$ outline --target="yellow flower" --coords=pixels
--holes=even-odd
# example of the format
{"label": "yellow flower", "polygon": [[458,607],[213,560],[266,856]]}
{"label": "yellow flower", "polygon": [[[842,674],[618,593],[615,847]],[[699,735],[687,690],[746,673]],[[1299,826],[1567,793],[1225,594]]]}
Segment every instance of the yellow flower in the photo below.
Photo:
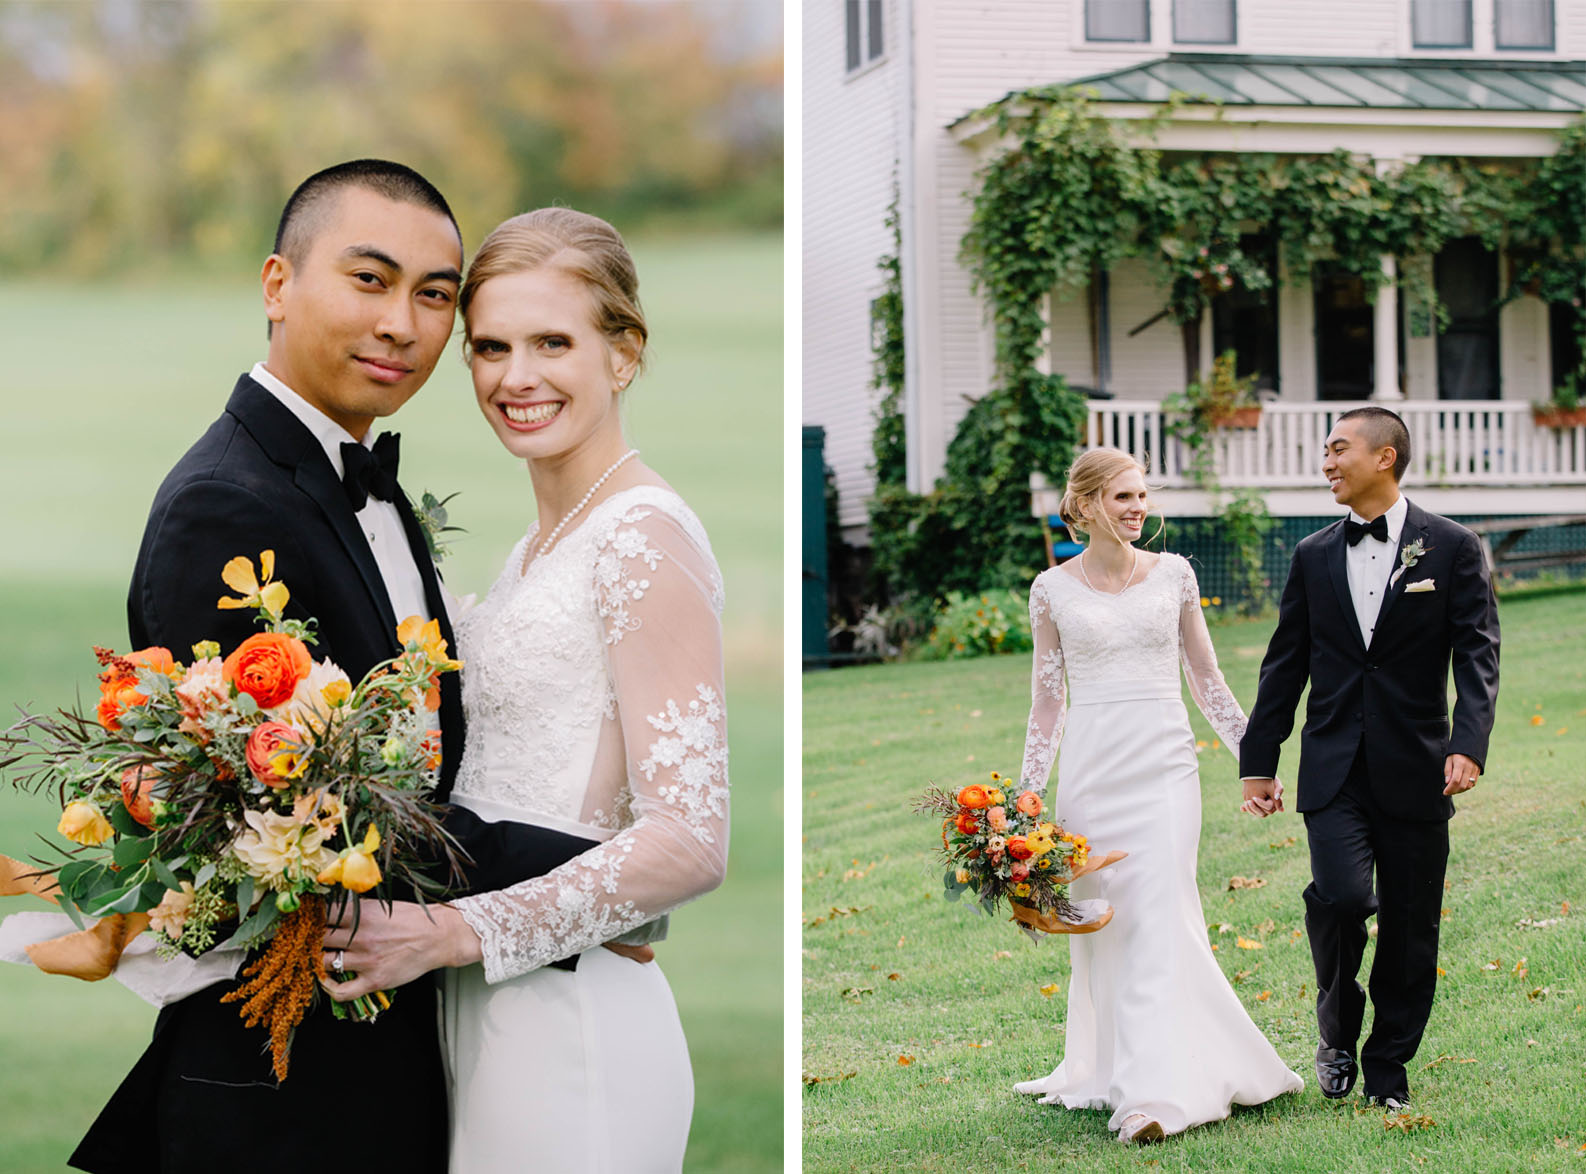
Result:
{"label": "yellow flower", "polygon": [[1020,882],[1012,886],[1012,890],[1016,896],[1025,897],[1029,896],[1031,892],[1031,886],[1027,883]]}
{"label": "yellow flower", "polygon": [[1221,601],[1220,597],[1214,596],[1211,601],[1213,606],[1221,606]]}
{"label": "yellow flower", "polygon": [[221,650],[218,642],[211,640],[206,640],[193,644],[192,649],[194,661],[200,661],[219,658]]}
{"label": "yellow flower", "polygon": [[339,707],[347,702],[351,693],[351,684],[346,680],[336,680],[322,687],[321,695],[325,702],[333,708]]}
{"label": "yellow flower", "polygon": [[461,662],[449,658],[447,641],[441,636],[438,620],[423,621],[416,615],[407,618],[398,625],[397,638],[404,648],[410,649],[417,644],[416,650],[424,654],[436,671],[456,670],[462,667]]}
{"label": "yellow flower", "polygon": [[1050,836],[1037,831],[1026,837],[1026,844],[1033,856],[1042,856],[1054,849],[1056,845],[1055,840]]}
{"label": "yellow flower", "polygon": [[1001,804],[1005,802],[1005,796],[1004,792],[996,788],[992,788],[988,790],[988,796],[993,804]]}
{"label": "yellow flower", "polygon": [[380,836],[377,827],[371,823],[362,843],[344,850],[337,859],[319,873],[316,879],[321,884],[340,884],[351,891],[359,893],[367,892],[381,881],[381,872],[373,856],[380,843]]}
{"label": "yellow flower", "polygon": [[113,829],[108,819],[91,803],[77,799],[66,806],[58,824],[57,832],[76,843],[86,846],[96,846],[102,844],[113,835]]}
{"label": "yellow flower", "polygon": [[1211,606],[1211,601],[1209,597],[1203,597],[1200,598],[1200,606],[1204,608]]}
{"label": "yellow flower", "polygon": [[957,870],[955,877],[956,882],[961,885],[968,884],[970,880],[970,874],[967,869],[961,868]]}
{"label": "yellow flower", "polygon": [[274,567],[274,550],[267,550],[260,553],[260,574],[256,575],[251,560],[244,556],[239,556],[229,561],[222,570],[221,576],[226,585],[237,591],[242,598],[222,597],[217,603],[218,608],[228,610],[262,607],[278,619],[289,600],[289,593],[284,583],[272,582]]}

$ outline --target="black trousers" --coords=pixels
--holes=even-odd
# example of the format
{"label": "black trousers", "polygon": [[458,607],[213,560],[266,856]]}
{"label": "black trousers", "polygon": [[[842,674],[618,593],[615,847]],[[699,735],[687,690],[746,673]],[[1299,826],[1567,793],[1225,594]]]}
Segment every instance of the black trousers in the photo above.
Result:
{"label": "black trousers", "polygon": [[1371,1033],[1359,1055],[1366,1096],[1406,1098],[1409,1092],[1406,1069],[1422,1038],[1435,993],[1437,949],[1448,847],[1448,821],[1440,816],[1420,822],[1388,815],[1374,799],[1362,756],[1358,753],[1344,784],[1328,806],[1305,815],[1313,881],[1305,890],[1306,924],[1317,980],[1317,1017],[1322,1045],[1355,1053],[1366,1005],[1366,991],[1356,979],[1367,940],[1366,918],[1376,912],[1378,929],[1376,951],[1369,982],[1375,1014]]}

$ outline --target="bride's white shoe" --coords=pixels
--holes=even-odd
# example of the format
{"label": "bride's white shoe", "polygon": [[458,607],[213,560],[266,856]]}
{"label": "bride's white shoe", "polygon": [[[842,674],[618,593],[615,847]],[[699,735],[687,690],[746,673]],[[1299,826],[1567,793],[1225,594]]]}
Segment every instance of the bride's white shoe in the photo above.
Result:
{"label": "bride's white shoe", "polygon": [[1119,1142],[1126,1144],[1144,1144],[1162,1141],[1166,1135],[1160,1124],[1155,1120],[1142,1114],[1135,1114],[1126,1118],[1120,1128],[1117,1135]]}

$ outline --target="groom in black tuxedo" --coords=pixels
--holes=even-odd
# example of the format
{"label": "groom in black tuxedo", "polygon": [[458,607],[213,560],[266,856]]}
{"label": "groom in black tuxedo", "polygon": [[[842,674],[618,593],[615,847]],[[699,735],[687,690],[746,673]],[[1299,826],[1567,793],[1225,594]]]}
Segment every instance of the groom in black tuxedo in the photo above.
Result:
{"label": "groom in black tuxedo", "polygon": [[[319,620],[314,657],[334,661],[354,680],[399,651],[395,626],[409,614],[435,619],[455,652],[455,639],[426,540],[396,479],[397,438],[388,433],[372,443],[372,423],[396,411],[424,384],[451,335],[463,260],[459,229],[442,195],[419,174],[392,162],[360,159],[308,178],[289,199],[261,279],[270,332],[267,359],[239,379],[222,415],[178,463],[155,496],[128,597],[131,646],[163,645],[182,658],[197,640],[216,639],[227,653],[255,630],[252,611],[218,611],[222,567],[231,557],[275,551],[275,573],[291,591],[288,615]],[[288,1079],[274,1080],[264,1030],[244,1028],[236,1005],[218,1002],[235,984],[221,982],[161,1010],[150,1046],[74,1153],[70,1164],[97,1174],[247,1174],[353,1165],[386,1174],[434,1174],[447,1168],[447,1110],[434,981],[428,975],[401,988],[393,1006],[372,1024],[337,1021],[323,996],[295,1033]],[[590,846],[585,840],[519,824],[487,825],[453,807],[446,825],[473,860],[467,888],[483,892],[543,873]],[[458,676],[441,677],[442,768],[437,800],[448,796],[463,751],[464,727]]]}
{"label": "groom in black tuxedo", "polygon": [[[1395,1110],[1410,1103],[1406,1067],[1420,1044],[1435,993],[1437,948],[1453,796],[1474,786],[1485,765],[1498,688],[1499,628],[1494,595],[1479,539],[1465,527],[1419,508],[1399,493],[1399,481],[1410,460],[1409,435],[1398,415],[1375,405],[1343,413],[1328,437],[1322,468],[1337,503],[1350,507],[1350,515],[1298,543],[1239,756],[1247,810],[1266,815],[1283,808],[1274,775],[1306,681],[1311,687],[1301,739],[1296,805],[1305,818],[1313,880],[1304,892],[1306,923],[1317,977],[1318,1079],[1325,1097],[1345,1097],[1363,1067],[1365,1095]],[[1371,1034],[1355,1060],[1367,995],[1356,980],[1373,912],[1379,929],[1369,988],[1376,1014]],[[1446,701],[1450,665],[1456,692],[1451,722]]]}

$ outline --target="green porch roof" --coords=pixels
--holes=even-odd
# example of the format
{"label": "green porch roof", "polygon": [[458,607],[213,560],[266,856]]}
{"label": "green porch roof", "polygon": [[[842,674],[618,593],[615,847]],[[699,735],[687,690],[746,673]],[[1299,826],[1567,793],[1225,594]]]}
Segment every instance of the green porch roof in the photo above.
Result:
{"label": "green porch roof", "polygon": [[[1336,58],[1224,54],[1172,54],[1160,59],[1063,83],[1093,89],[1104,102],[1165,102],[1175,93],[1230,105],[1246,105],[1484,111],[1576,112],[1586,109],[1586,62]],[[1003,100],[1017,100],[1017,91]]]}

